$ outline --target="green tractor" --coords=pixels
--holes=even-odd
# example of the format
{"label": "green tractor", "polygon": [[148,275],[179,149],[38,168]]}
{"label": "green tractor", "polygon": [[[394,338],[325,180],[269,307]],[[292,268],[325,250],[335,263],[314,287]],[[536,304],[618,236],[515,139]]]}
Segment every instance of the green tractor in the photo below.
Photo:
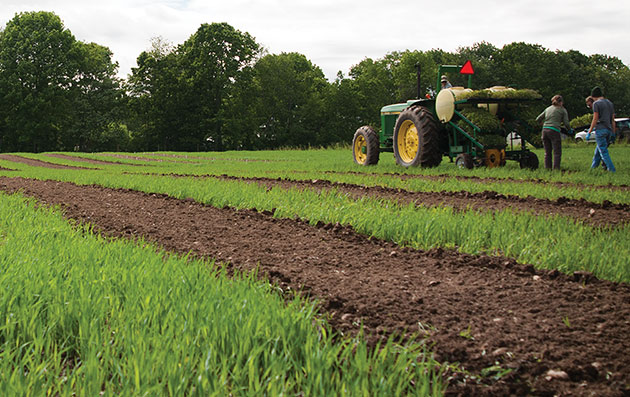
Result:
{"label": "green tractor", "polygon": [[[484,90],[474,91],[470,89],[473,70],[469,60],[465,65],[441,65],[438,69],[438,87],[440,87],[439,78],[443,73],[456,71],[463,75],[468,74],[468,88],[454,87],[438,90],[437,95],[420,98],[420,89],[418,89],[418,99],[409,100],[405,103],[386,105],[381,110],[381,128],[378,133],[372,126],[362,126],[355,133],[352,146],[354,161],[360,165],[378,164],[380,152],[393,152],[396,162],[403,167],[419,166],[434,167],[440,164],[443,156],[448,156],[451,161],[461,168],[472,168],[476,166],[496,167],[505,165],[507,160],[519,161],[521,168],[536,169],[539,164],[537,156],[529,150],[526,142],[536,140],[534,119],[541,98],[539,94],[531,90],[519,90],[497,86]],[[418,69],[418,88],[420,73]]]}

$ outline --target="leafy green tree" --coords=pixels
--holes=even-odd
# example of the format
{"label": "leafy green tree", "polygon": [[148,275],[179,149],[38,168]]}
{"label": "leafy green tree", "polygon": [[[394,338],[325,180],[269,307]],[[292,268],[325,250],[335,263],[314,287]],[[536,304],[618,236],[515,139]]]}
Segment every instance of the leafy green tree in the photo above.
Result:
{"label": "leafy green tree", "polygon": [[473,89],[481,89],[486,88],[500,84],[496,75],[496,71],[495,60],[499,52],[498,48],[491,44],[486,42],[478,42],[469,47],[462,47],[457,50],[457,64],[461,65],[468,60],[472,62],[475,73],[473,79]]}
{"label": "leafy green tree", "polygon": [[589,58],[577,51],[572,50],[567,52],[556,52],[555,54],[558,58],[561,65],[561,71],[567,78],[566,86],[559,88],[564,98],[564,106],[566,107],[571,118],[581,115],[589,111],[585,105],[585,99],[590,93],[592,86],[592,78],[590,75]]}
{"label": "leafy green tree", "polygon": [[225,103],[233,93],[235,84],[244,70],[252,66],[260,53],[260,47],[249,33],[240,32],[226,23],[204,24],[185,42],[178,49],[182,71],[182,75],[179,84],[184,88],[182,100],[188,105],[182,112],[182,120],[178,140],[180,148],[188,150],[199,150],[206,141],[213,150],[224,150],[224,136],[230,132],[224,130]]}
{"label": "leafy green tree", "polygon": [[181,85],[182,75],[180,56],[172,45],[158,37],[152,40],[151,49],[141,53],[137,59],[137,67],[132,69],[132,73],[127,81],[129,121],[132,148],[136,150],[180,150],[179,141],[181,133],[181,128],[188,105],[184,100],[186,88]]}
{"label": "leafy green tree", "polygon": [[390,61],[383,59],[375,61],[369,58],[366,58],[358,64],[352,67],[349,74],[349,78],[353,80],[353,84],[359,105],[356,114],[360,125],[367,125],[378,126],[380,122],[380,116],[379,112],[381,107],[387,104],[393,103],[397,101],[396,85],[390,65]]}
{"label": "leafy green tree", "polygon": [[114,78],[117,65],[112,63],[110,50],[96,44],[87,44],[77,41],[58,16],[49,12],[28,12],[17,14],[0,34],[0,151],[46,151],[72,148],[78,145],[88,145],[111,122],[120,99],[119,82]]}
{"label": "leafy green tree", "polygon": [[324,93],[324,114],[327,116],[325,122],[323,131],[326,131],[327,139],[323,145],[328,145],[338,143],[347,143],[352,141],[354,133],[358,128],[367,123],[360,119],[358,114],[362,105],[356,92],[356,85],[354,80],[343,77],[341,71],[334,82],[328,85]]}
{"label": "leafy green tree", "polygon": [[258,133],[258,129],[262,124],[262,117],[256,114],[258,104],[256,99],[259,92],[254,81],[255,72],[253,68],[246,68],[240,73],[239,78],[235,81],[230,94],[223,102],[219,116],[223,123],[223,130],[228,132],[222,135],[224,148],[230,150],[254,150],[263,147]]}
{"label": "leafy green tree", "polygon": [[510,85],[519,88],[531,88],[539,91],[545,98],[549,98],[558,93],[570,84],[568,77],[564,72],[563,65],[558,61],[560,57],[539,45],[519,42],[505,45],[496,56],[495,73],[498,77],[498,81],[502,85]]}
{"label": "leafy green tree", "polygon": [[589,93],[592,87],[599,86],[604,90],[604,95],[614,102],[617,116],[630,116],[630,70],[619,58],[600,54],[596,54],[589,57],[589,66],[591,79],[587,80],[591,83],[587,88]]}
{"label": "leafy green tree", "polygon": [[[71,91],[72,97],[72,107],[71,114],[73,118],[72,122],[66,130],[60,132],[60,149],[69,150],[78,145],[81,151],[91,151],[100,150],[111,125],[116,124],[122,117],[124,111],[122,98],[121,81],[115,76],[117,64],[112,62],[112,52],[106,47],[93,43],[74,42],[74,50],[78,56],[78,68]],[[127,149],[120,140],[115,147]]]}
{"label": "leafy green tree", "polygon": [[[438,66],[442,64],[456,64],[455,56],[440,50],[433,50],[425,52],[419,51],[410,51],[408,50],[400,53],[396,52],[386,55],[384,59],[388,64],[388,68],[392,70],[392,74],[396,91],[396,102],[402,102],[419,97],[424,99],[427,95],[432,95],[436,92],[438,77]],[[453,75],[448,77],[452,80],[453,85],[462,85],[466,82],[457,80],[459,76]],[[418,93],[418,81],[417,77],[418,67],[420,67],[420,93]]]}
{"label": "leafy green tree", "polygon": [[512,43],[503,47],[496,55],[494,69],[496,74],[505,85],[515,85],[521,88],[530,88],[539,91],[543,96],[543,102],[541,108],[548,106],[550,98],[557,93],[563,95],[565,104],[571,118],[585,113],[584,98],[590,94],[590,89],[596,85],[604,87],[608,96],[619,104],[618,111],[626,111],[629,97],[630,82],[628,78],[630,71],[618,58],[598,54],[587,57],[576,51],[563,52],[559,51],[552,52],[539,45],[520,43]]}
{"label": "leafy green tree", "polygon": [[385,55],[385,60],[387,60],[392,71],[392,75],[396,89],[395,94],[395,98],[396,102],[403,102],[418,97],[418,87],[417,80],[418,66],[420,69],[420,97],[424,98],[426,94],[430,93],[435,90],[436,72],[437,68],[426,53],[419,51],[407,51],[409,50],[400,53],[396,52]]}
{"label": "leafy green tree", "polygon": [[253,116],[259,123],[257,130],[258,147],[271,148],[288,146],[295,147],[304,147],[312,145],[319,145],[328,140],[325,133],[322,129],[324,117],[323,112],[323,97],[327,82],[321,69],[312,64],[304,55],[296,53],[284,53],[277,55],[267,55],[260,59],[254,67],[254,85],[256,89],[254,112]]}
{"label": "leafy green tree", "polygon": [[120,123],[112,122],[106,126],[102,134],[98,135],[98,140],[94,142],[94,151],[125,151],[130,147],[131,141],[131,135],[126,124]]}
{"label": "leafy green tree", "polygon": [[30,151],[53,150],[57,148],[59,133],[72,122],[69,116],[72,101],[71,90],[78,62],[74,44],[76,38],[64,27],[60,18],[49,12],[30,12],[18,14],[8,22],[0,37],[0,107],[3,137],[0,144],[3,151]]}

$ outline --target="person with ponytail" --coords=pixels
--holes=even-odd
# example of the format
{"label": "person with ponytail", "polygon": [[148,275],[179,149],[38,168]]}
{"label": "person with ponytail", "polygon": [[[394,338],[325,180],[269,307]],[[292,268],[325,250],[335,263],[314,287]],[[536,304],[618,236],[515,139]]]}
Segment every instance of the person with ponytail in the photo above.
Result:
{"label": "person with ponytail", "polygon": [[568,112],[563,106],[563,99],[561,95],[554,95],[551,100],[551,106],[547,107],[536,119],[539,123],[543,121],[542,136],[543,147],[545,151],[544,162],[546,169],[551,169],[553,160],[553,169],[560,170],[561,156],[561,129],[563,125],[566,130],[570,130]]}

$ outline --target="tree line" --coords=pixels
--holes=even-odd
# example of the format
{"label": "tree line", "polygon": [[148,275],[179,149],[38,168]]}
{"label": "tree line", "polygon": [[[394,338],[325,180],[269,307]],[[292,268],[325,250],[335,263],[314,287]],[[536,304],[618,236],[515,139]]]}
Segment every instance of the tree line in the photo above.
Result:
{"label": "tree line", "polygon": [[[378,59],[365,58],[350,69],[347,76],[340,71],[334,81],[327,81],[321,69],[300,53],[269,54],[249,33],[240,31],[225,23],[202,24],[183,44],[173,45],[159,38],[152,39],[150,48],[137,56],[137,65],[126,79],[116,77],[117,66],[108,47],[77,40],[54,12],[24,12],[16,15],[0,32],[0,151],[153,151],[250,150],[292,147],[321,147],[350,142],[356,128],[368,124],[379,127],[379,111],[382,106],[415,98],[417,94],[416,67],[420,67],[420,86],[423,93],[436,90],[438,64],[462,64],[470,59],[474,66],[473,88],[478,89],[499,85],[536,89],[545,99],[561,93],[571,118],[588,113],[583,101],[593,86],[601,86],[616,106],[617,116],[630,115],[630,69],[617,57],[598,54],[587,56],[577,51],[552,51],[536,44],[517,42],[498,48],[486,41],[448,53],[441,50],[391,52]],[[465,85],[464,77],[449,73],[453,85]],[[549,104],[545,101],[540,105],[541,111]]]}

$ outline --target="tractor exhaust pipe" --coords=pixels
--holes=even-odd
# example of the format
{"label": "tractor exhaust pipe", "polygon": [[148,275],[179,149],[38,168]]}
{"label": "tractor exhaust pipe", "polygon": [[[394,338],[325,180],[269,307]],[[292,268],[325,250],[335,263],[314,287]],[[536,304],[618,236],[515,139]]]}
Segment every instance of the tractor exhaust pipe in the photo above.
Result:
{"label": "tractor exhaust pipe", "polygon": [[417,99],[420,99],[421,97],[421,87],[420,78],[421,70],[421,66],[419,63],[414,66],[416,66],[417,78]]}

